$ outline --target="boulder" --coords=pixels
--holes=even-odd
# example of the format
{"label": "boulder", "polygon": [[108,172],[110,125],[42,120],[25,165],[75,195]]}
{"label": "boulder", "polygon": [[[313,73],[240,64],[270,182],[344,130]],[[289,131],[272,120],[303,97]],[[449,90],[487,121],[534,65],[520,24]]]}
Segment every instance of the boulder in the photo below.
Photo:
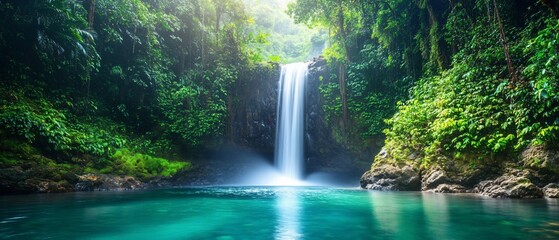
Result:
{"label": "boulder", "polygon": [[401,167],[387,164],[381,164],[383,165],[376,166],[371,170],[366,172],[361,178],[360,183],[361,187],[365,189],[389,191],[417,191],[421,189],[421,184],[419,172],[410,166],[405,166]]}
{"label": "boulder", "polygon": [[543,188],[544,196],[550,198],[559,198],[559,184],[557,183],[550,183]]}
{"label": "boulder", "polygon": [[527,170],[518,170],[515,169],[506,171],[506,173],[494,180],[488,180],[480,182],[474,190],[482,195],[497,198],[541,198],[544,194],[541,188],[538,187],[530,181],[531,172]]}
{"label": "boulder", "polygon": [[439,168],[435,168],[430,170],[423,176],[421,186],[421,190],[426,191],[432,189],[436,189],[439,185],[444,184],[449,184],[450,180],[447,176],[446,172],[443,170]]}

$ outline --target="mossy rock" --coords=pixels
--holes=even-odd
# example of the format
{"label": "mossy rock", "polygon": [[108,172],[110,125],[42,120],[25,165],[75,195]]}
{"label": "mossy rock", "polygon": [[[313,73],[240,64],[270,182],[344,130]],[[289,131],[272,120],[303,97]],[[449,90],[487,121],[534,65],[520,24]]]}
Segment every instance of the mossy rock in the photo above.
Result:
{"label": "mossy rock", "polygon": [[[549,172],[551,174],[555,176],[559,176],[559,151],[556,147],[552,147],[543,145],[530,145],[521,153],[520,158],[520,163],[523,167],[545,172]],[[553,180],[559,180],[557,177]]]}
{"label": "mossy rock", "polygon": [[119,149],[111,156],[112,164],[101,169],[100,173],[116,173],[116,174],[133,176],[145,180],[155,177],[170,177],[182,169],[187,169],[191,167],[191,163],[187,162],[170,161],[166,159],[151,156],[146,154],[134,153],[127,149]]}

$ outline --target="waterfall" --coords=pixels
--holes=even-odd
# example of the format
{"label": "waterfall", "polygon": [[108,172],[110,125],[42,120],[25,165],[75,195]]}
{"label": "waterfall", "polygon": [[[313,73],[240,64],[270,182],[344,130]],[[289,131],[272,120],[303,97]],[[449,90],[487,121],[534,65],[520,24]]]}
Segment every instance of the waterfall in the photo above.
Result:
{"label": "waterfall", "polygon": [[279,91],[276,136],[275,164],[282,174],[289,178],[296,180],[300,180],[303,176],[304,142],[304,98],[305,86],[308,70],[308,63],[293,63],[282,66],[279,83]]}

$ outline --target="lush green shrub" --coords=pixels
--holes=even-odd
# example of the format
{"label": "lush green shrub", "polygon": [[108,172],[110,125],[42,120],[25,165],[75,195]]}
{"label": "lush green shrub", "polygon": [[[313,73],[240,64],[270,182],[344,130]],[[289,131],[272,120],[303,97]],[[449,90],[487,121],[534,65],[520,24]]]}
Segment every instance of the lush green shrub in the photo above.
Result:
{"label": "lush green shrub", "polygon": [[114,162],[100,171],[104,173],[114,173],[135,176],[146,179],[157,176],[163,176],[167,177],[172,175],[182,169],[187,169],[192,165],[188,162],[182,162],[170,161],[166,159],[154,157],[149,155],[138,153],[134,153],[127,149],[118,149],[110,158]]}
{"label": "lush green shrub", "polygon": [[[387,146],[395,154],[397,159],[406,160],[411,153],[420,153],[424,164],[428,164],[442,154],[456,158],[478,156],[488,157],[522,150],[530,144],[555,144],[559,138],[559,38],[557,34],[559,27],[557,20],[547,20],[542,31],[539,23],[530,24],[511,45],[512,54],[525,55],[526,65],[518,64],[518,68],[523,69],[519,82],[512,82],[504,60],[503,46],[499,43],[496,33],[491,34],[487,28],[480,24],[473,27],[470,32],[471,40],[465,44],[464,49],[455,55],[455,60],[451,69],[445,71],[439,76],[425,78],[412,89],[412,98],[399,106],[398,112],[386,122],[391,126],[385,132],[387,136]],[[530,32],[539,32],[534,38]]]}
{"label": "lush green shrub", "polygon": [[71,138],[72,132],[68,127],[65,114],[53,108],[45,101],[40,101],[36,104],[27,102],[22,102],[15,104],[7,104],[0,106],[1,111],[0,116],[0,127],[4,128],[10,133],[24,138],[30,142],[40,142],[45,143],[55,151],[67,150],[71,149],[72,142]]}
{"label": "lush green shrub", "polygon": [[72,114],[56,109],[49,101],[43,98],[37,101],[32,101],[28,99],[17,103],[7,103],[0,105],[0,127],[12,135],[20,137],[24,139],[28,142],[44,148],[53,152],[73,152],[97,155],[100,156],[108,155],[118,148],[122,147],[126,142],[125,138],[119,134],[123,129],[113,122],[99,118],[95,119],[95,122],[89,123],[86,121],[77,122],[75,118]]}
{"label": "lush green shrub", "polygon": [[392,127],[385,131],[387,138],[387,146],[395,148],[393,152],[401,154],[400,159],[407,159],[407,156],[413,152],[420,153],[427,163],[435,158],[440,154],[447,154],[457,156],[464,153],[479,153],[484,154],[499,153],[514,147],[517,139],[514,133],[514,129],[510,122],[512,114],[508,107],[505,97],[494,92],[502,80],[494,78],[477,78],[485,74],[463,63],[457,63],[452,69],[439,76],[425,79],[412,90],[412,99],[400,105],[397,113],[386,122]]}
{"label": "lush green shrub", "polygon": [[[546,27],[538,32],[533,38],[529,40],[524,50],[525,55],[530,56],[526,67],[523,72],[529,80],[525,84],[519,93],[515,96],[518,100],[520,108],[524,108],[526,112],[524,120],[519,127],[518,135],[527,141],[534,137],[535,143],[542,144],[542,143],[551,144],[559,142],[559,33],[559,21],[555,19],[548,19],[544,22]],[[530,34],[529,30],[526,34]]]}
{"label": "lush green shrub", "polygon": [[208,137],[216,137],[224,132],[227,112],[227,103],[228,88],[235,82],[238,77],[238,73],[235,68],[224,66],[218,66],[213,69],[202,72],[192,71],[182,77],[181,82],[169,85],[165,91],[159,97],[160,106],[165,118],[163,122],[168,134],[177,136],[185,143],[192,146],[198,146],[204,142]]}

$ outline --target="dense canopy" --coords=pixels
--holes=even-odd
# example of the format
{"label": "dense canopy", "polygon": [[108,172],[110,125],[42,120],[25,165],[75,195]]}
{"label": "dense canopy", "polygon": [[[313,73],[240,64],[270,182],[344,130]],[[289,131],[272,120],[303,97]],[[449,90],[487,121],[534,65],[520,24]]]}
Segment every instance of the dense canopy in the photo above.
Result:
{"label": "dense canopy", "polygon": [[[136,176],[145,180],[159,176],[169,176],[192,167],[189,160],[227,145],[244,145],[235,140],[239,106],[247,102],[244,89],[251,89],[267,79],[277,79],[279,62],[307,61],[322,53],[328,63],[328,70],[321,72],[319,88],[324,120],[336,142],[351,153],[377,153],[382,146],[389,151],[395,161],[407,161],[409,156],[421,156],[419,165],[426,166],[454,161],[476,168],[490,162],[511,160],[530,145],[556,149],[559,137],[559,2],[555,0],[391,0],[297,0],[293,1],[269,0],[0,0],[0,167],[4,169],[22,166],[26,169],[47,169],[44,177],[60,182],[69,181],[65,173],[106,173]],[[535,159],[520,165],[539,170],[557,171],[557,166]],[[251,122],[253,115],[242,119],[250,131],[259,127],[273,129],[273,120],[266,120],[269,124]]]}

